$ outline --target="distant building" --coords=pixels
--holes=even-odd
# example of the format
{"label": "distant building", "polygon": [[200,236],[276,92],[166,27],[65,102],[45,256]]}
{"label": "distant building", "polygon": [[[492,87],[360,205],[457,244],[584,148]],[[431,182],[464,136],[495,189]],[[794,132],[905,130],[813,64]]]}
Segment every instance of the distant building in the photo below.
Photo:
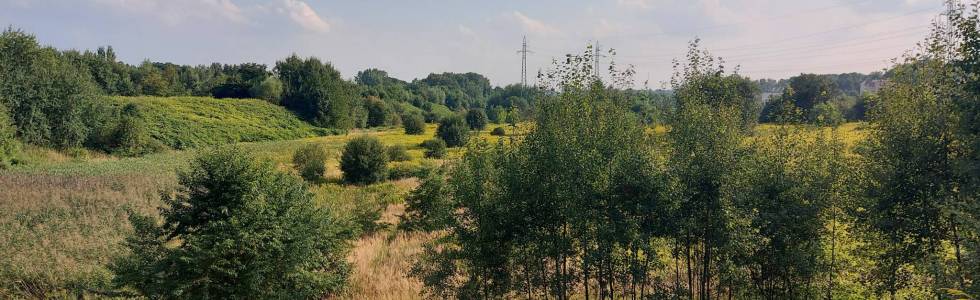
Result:
{"label": "distant building", "polygon": [[869,93],[875,93],[883,87],[887,80],[880,79],[875,80],[871,80],[863,81],[860,86],[860,94]]}

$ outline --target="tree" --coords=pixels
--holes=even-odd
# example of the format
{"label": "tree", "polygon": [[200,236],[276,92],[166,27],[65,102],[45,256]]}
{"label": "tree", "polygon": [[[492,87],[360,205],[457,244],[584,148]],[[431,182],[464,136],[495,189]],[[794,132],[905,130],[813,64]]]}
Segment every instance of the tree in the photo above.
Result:
{"label": "tree", "polygon": [[[615,101],[604,84],[593,77],[591,55],[571,56],[566,64],[557,64],[550,78],[562,78],[552,91],[556,96],[540,100],[533,130],[518,143],[493,145],[483,142],[471,143],[461,161],[450,169],[446,195],[448,199],[416,199],[422,204],[443,207],[442,200],[452,203],[449,226],[436,223],[435,230],[444,229],[449,235],[427,250],[413,272],[426,284],[428,292],[439,298],[545,298],[568,299],[576,287],[585,287],[585,295],[599,294],[603,298],[643,298],[651,295],[647,288],[659,284],[649,275],[657,255],[650,245],[661,230],[659,225],[666,209],[658,195],[662,192],[653,158],[645,145],[643,129],[624,106]],[[444,197],[433,185],[426,196]],[[430,221],[448,210],[434,209]]]}
{"label": "tree", "polygon": [[15,135],[16,129],[9,115],[9,111],[6,107],[2,98],[0,98],[0,169],[4,169],[12,165],[20,149],[20,144]]}
{"label": "tree", "polygon": [[697,105],[707,105],[715,111],[733,109],[738,113],[739,123],[743,130],[748,131],[757,123],[761,109],[756,99],[760,89],[755,82],[736,73],[726,75],[719,59],[712,57],[710,53],[699,48],[700,40],[696,39],[689,44],[690,49],[687,55],[687,65],[675,61],[675,73],[671,82],[674,87],[678,107],[682,108],[688,104]]}
{"label": "tree", "polygon": [[405,199],[405,212],[402,218],[401,226],[410,230],[433,231],[446,228],[451,224],[453,204],[450,199],[444,171],[440,169],[430,170],[422,179],[420,186],[411,192]]}
{"label": "tree", "polygon": [[340,73],[329,63],[324,63],[316,58],[301,59],[297,55],[293,55],[277,62],[274,71],[283,84],[282,101],[283,105],[317,126],[347,129],[352,127],[353,123],[350,117],[354,96],[354,86],[342,78]]}
{"label": "tree", "polygon": [[430,139],[422,142],[420,146],[425,149],[424,156],[427,158],[441,158],[445,157],[447,150],[447,146],[445,142],[441,139]]}
{"label": "tree", "polygon": [[462,117],[458,116],[454,116],[442,120],[437,129],[436,136],[443,140],[448,147],[457,147],[465,145],[469,139],[469,133],[470,127]]}
{"label": "tree", "polygon": [[297,149],[293,156],[293,164],[305,180],[312,182],[322,179],[326,169],[327,153],[323,146],[317,143],[310,143]]}
{"label": "tree", "polygon": [[151,137],[148,132],[142,115],[137,105],[132,103],[124,106],[120,114],[120,120],[113,134],[111,151],[115,154],[123,156],[138,156],[158,151],[162,146]]}
{"label": "tree", "polygon": [[372,127],[377,127],[389,125],[393,125],[397,116],[388,105],[388,104],[374,96],[370,96],[366,98],[365,104],[367,111],[367,126]]}
{"label": "tree", "polygon": [[470,129],[479,131],[485,129],[488,119],[486,114],[483,109],[470,109],[466,115],[466,121]]}
{"label": "tree", "polygon": [[150,216],[133,215],[129,218],[136,232],[124,242],[131,253],[116,260],[111,267],[116,273],[115,282],[121,287],[129,287],[149,298],[206,298],[218,295],[222,297],[267,299],[284,297],[295,298],[317,298],[337,292],[345,285],[350,269],[345,259],[352,235],[351,230],[333,219],[332,215],[315,204],[314,198],[302,182],[287,174],[277,171],[273,164],[259,161],[235,148],[222,148],[207,152],[194,159],[189,170],[179,173],[178,180],[180,187],[176,193],[165,198],[166,207],[161,208],[161,220]]}
{"label": "tree", "polygon": [[802,74],[790,79],[789,85],[794,91],[792,97],[794,104],[802,110],[806,115],[818,104],[829,102],[839,95],[839,90],[834,82],[829,79],[828,77],[814,74]]}
{"label": "tree", "polygon": [[343,173],[344,180],[349,183],[358,184],[369,184],[382,181],[386,178],[387,172],[387,159],[384,146],[378,138],[371,136],[359,136],[349,141],[345,146],[343,150],[340,162],[340,168]]}
{"label": "tree", "polygon": [[281,81],[274,77],[270,76],[253,86],[250,91],[251,95],[256,98],[265,100],[278,105],[280,103],[283,91],[283,85]]}
{"label": "tree", "polygon": [[417,113],[411,113],[406,115],[402,119],[403,127],[404,125],[405,134],[414,135],[420,135],[425,133],[425,128],[426,124],[423,116]]}
{"label": "tree", "polygon": [[35,37],[20,31],[7,28],[0,36],[0,49],[4,49],[0,56],[0,98],[6,99],[6,103],[17,129],[17,136],[26,143],[67,149],[81,146],[87,137],[92,124],[88,124],[82,117],[87,109],[95,105],[98,89],[87,70],[83,70],[52,48],[40,48]]}
{"label": "tree", "polygon": [[819,103],[811,109],[809,119],[815,124],[822,126],[838,126],[844,122],[843,114],[834,106],[828,103]]}

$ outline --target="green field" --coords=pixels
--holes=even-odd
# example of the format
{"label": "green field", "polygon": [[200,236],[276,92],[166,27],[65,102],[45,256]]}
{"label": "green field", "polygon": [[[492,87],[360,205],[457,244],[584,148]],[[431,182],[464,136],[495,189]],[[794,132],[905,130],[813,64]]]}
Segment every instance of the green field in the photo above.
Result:
{"label": "green field", "polygon": [[206,97],[124,97],[117,96],[103,98],[113,106],[123,106],[129,104],[137,105],[146,122],[150,135],[171,148],[182,149],[242,142],[251,142],[296,139],[331,134],[331,130],[311,126],[284,108],[258,99],[218,99]]}

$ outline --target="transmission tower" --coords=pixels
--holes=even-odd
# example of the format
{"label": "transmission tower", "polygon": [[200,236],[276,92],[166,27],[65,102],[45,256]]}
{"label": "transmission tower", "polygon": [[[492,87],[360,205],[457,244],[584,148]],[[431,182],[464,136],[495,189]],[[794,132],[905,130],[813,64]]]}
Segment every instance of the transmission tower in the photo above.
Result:
{"label": "transmission tower", "polygon": [[600,76],[601,76],[600,69],[600,58],[608,57],[602,53],[602,49],[600,44],[598,40],[596,40],[595,46],[593,50],[594,68],[594,75],[597,79],[601,79]]}
{"label": "transmission tower", "polygon": [[525,89],[527,88],[527,55],[534,52],[528,49],[528,45],[527,41],[526,36],[524,36],[521,50],[516,52],[522,55],[522,61],[521,80],[522,88]]}

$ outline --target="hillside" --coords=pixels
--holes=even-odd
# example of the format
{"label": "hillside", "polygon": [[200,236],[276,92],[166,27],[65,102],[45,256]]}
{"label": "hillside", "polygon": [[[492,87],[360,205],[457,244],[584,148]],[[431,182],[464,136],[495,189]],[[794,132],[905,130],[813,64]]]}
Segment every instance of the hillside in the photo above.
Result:
{"label": "hillside", "polygon": [[312,126],[305,122],[283,107],[271,104],[265,101],[253,99],[218,99],[207,97],[151,97],[147,96],[133,97],[114,96],[104,98],[113,105],[122,106],[131,103],[137,104],[146,122],[152,137],[175,149],[183,149],[232,143],[295,139],[330,134],[329,130]]}

